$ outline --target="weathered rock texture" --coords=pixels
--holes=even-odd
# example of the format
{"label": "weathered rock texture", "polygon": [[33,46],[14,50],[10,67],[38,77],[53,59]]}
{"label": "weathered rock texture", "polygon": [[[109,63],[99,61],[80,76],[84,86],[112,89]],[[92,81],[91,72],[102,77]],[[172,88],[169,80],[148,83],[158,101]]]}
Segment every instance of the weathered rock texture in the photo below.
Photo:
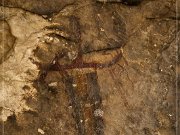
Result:
{"label": "weathered rock texture", "polygon": [[10,56],[12,51],[13,51],[14,48],[15,38],[11,33],[10,29],[7,22],[1,21],[0,26],[1,33],[0,34],[1,39],[0,43],[1,41],[0,46],[1,44],[0,49],[0,63],[2,63]]}
{"label": "weathered rock texture", "polygon": [[20,8],[37,14],[44,15],[50,15],[54,13],[58,12],[67,6],[73,4],[74,2],[74,0],[50,0],[52,1],[46,0],[33,0],[29,1],[25,0],[0,0],[0,5],[3,6],[7,7]]}
{"label": "weathered rock texture", "polygon": [[39,1],[7,0],[4,4],[1,0],[0,19],[0,83],[1,87],[0,91],[1,131],[4,135],[36,135],[40,134],[55,135],[154,135],[175,135],[176,108],[175,104],[176,90],[176,77],[177,49],[176,42],[179,37],[175,35],[180,31],[176,28],[179,24],[174,0],[165,1],[161,0],[151,1],[145,0],[135,6],[131,6],[117,2],[103,2],[94,0],[60,1],[53,0]]}

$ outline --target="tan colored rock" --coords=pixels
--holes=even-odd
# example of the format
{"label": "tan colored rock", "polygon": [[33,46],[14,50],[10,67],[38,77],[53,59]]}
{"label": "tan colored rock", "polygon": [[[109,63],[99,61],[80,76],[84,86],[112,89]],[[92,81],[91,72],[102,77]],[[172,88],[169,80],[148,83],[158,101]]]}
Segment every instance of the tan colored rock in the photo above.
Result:
{"label": "tan colored rock", "polygon": [[[29,110],[30,109],[26,104],[24,99],[24,95],[27,94],[23,89],[25,85],[29,87],[31,94],[25,96],[35,96],[36,90],[34,89],[32,80],[36,79],[38,75],[39,71],[37,67],[31,59],[34,59],[33,51],[37,46],[39,39],[43,34],[43,28],[49,23],[41,17],[34,15],[30,13],[25,13],[24,11],[11,8],[12,9],[1,7],[0,16],[4,16],[7,23],[1,21],[3,27],[13,36],[10,36],[5,40],[10,42],[12,37],[16,37],[16,41],[8,45],[6,42],[1,42],[1,46],[9,46],[13,51],[9,57],[5,57],[6,61],[2,62],[0,66],[0,82],[1,88],[0,93],[0,106],[3,108],[2,113],[0,116],[1,120],[6,121],[7,117],[15,113],[15,114],[20,113],[25,110]],[[6,33],[4,33],[6,38],[7,38]],[[40,21],[42,23],[36,23]],[[5,55],[5,52],[2,54]]]}

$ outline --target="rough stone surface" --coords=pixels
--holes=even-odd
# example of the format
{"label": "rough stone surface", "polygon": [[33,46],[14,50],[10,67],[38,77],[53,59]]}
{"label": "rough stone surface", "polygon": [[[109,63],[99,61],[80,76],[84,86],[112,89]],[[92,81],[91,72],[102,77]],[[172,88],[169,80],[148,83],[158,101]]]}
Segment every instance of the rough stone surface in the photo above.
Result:
{"label": "rough stone surface", "polygon": [[54,13],[58,12],[67,6],[73,4],[74,2],[74,0],[50,0],[52,1],[46,0],[33,0],[29,1],[25,0],[0,0],[0,4],[1,6],[17,8],[21,8],[25,10],[30,11],[37,14],[44,15],[50,15]]}
{"label": "rough stone surface", "polygon": [[[140,4],[133,6],[125,5],[121,3],[102,2],[94,0],[63,1],[35,1],[27,2],[7,0],[0,10],[0,51],[0,120],[1,134],[8,135],[37,135],[41,134],[54,135],[175,135],[176,123],[176,106],[175,102],[176,92],[176,78],[177,62],[177,44],[179,28],[177,29],[179,16],[176,16],[175,0],[155,0],[157,1],[144,0]],[[51,14],[51,17],[47,16],[40,16],[40,14]]]}
{"label": "rough stone surface", "polygon": [[1,44],[0,49],[0,63],[1,63],[7,59],[8,59],[8,58],[11,54],[12,53],[14,48],[15,38],[11,33],[11,31],[9,27],[7,22],[1,21],[0,26],[0,40],[1,38],[0,42],[0,46]]}

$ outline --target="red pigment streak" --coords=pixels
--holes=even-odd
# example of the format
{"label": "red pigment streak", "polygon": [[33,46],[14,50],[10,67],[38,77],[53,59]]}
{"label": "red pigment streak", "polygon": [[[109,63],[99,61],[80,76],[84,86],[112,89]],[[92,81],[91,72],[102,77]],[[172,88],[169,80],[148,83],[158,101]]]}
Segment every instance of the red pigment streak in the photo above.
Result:
{"label": "red pigment streak", "polygon": [[120,52],[119,54],[118,54],[109,62],[103,63],[99,63],[93,62],[89,63],[83,62],[82,57],[79,57],[73,61],[70,65],[60,65],[56,60],[55,64],[51,65],[49,69],[51,71],[60,71],[60,70],[62,71],[70,69],[74,69],[89,68],[100,69],[112,66],[113,65],[118,62],[122,55]]}

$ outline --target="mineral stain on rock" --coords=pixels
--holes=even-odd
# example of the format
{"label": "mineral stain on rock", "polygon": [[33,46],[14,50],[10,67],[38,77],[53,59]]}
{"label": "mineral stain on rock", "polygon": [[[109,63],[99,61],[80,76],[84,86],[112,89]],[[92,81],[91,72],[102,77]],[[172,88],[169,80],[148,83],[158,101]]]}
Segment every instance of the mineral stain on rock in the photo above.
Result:
{"label": "mineral stain on rock", "polygon": [[[95,134],[100,135],[104,135],[104,127],[105,127],[102,113],[103,109],[101,95],[96,72],[90,71],[110,67],[117,63],[121,58],[121,51],[112,51],[122,48],[127,40],[126,29],[125,23],[118,13],[110,11],[106,14],[108,10],[107,7],[102,8],[101,4],[97,7],[90,7],[91,12],[87,11],[86,15],[82,15],[78,12],[73,15],[67,16],[61,16],[62,20],[64,18],[67,22],[63,24],[57,25],[52,25],[45,28],[51,32],[45,36],[50,39],[52,38],[52,40],[43,42],[39,46],[34,52],[36,57],[40,60],[38,64],[42,72],[40,72],[40,76],[35,85],[37,89],[45,89],[52,92],[46,84],[45,87],[41,88],[46,83],[46,79],[50,71],[60,75],[60,78],[54,79],[55,83],[61,81],[64,87],[61,91],[63,90],[66,94],[69,100],[69,103],[72,108],[70,112],[73,118],[75,125],[70,127],[76,129],[76,133],[80,135],[90,135]],[[110,59],[108,62],[98,61],[87,62],[83,58],[84,55],[93,53],[94,52],[98,54],[108,51],[109,49],[110,56],[109,54]],[[86,22],[86,18],[91,16],[95,16],[95,19],[90,22]],[[58,94],[59,87],[53,89],[54,93]],[[82,73],[77,70],[83,70],[88,69],[86,73]],[[70,57],[73,53],[74,51],[75,57]],[[90,57],[93,55],[89,55],[89,59]],[[110,55],[115,55],[114,57]],[[65,106],[68,107],[68,104]]]}
{"label": "mineral stain on rock", "polygon": [[135,5],[139,4],[142,0],[96,0],[99,2],[111,2],[109,3],[117,2],[124,3],[130,5]]}
{"label": "mineral stain on rock", "polygon": [[[115,48],[119,48],[124,46],[127,40],[126,27],[125,23],[123,19],[116,11],[110,10],[110,7],[106,6],[102,6],[101,4],[97,4],[97,6],[95,7],[93,6],[88,8],[86,13],[84,14],[80,12],[78,15],[79,15],[80,21],[80,25],[83,26],[82,29],[82,36],[81,34],[82,40],[81,47],[83,52],[86,53],[96,51],[106,50]],[[88,17],[93,17],[91,21],[88,20]]]}

